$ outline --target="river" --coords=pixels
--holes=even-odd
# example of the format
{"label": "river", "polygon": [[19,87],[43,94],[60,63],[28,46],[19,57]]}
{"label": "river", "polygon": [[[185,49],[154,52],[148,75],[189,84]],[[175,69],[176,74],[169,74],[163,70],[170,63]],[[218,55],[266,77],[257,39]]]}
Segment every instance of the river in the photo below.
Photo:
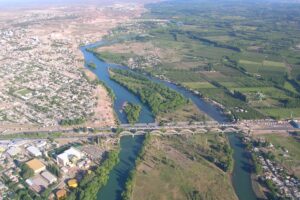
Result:
{"label": "river", "polygon": [[[112,89],[115,95],[114,109],[117,114],[118,118],[121,123],[127,123],[125,112],[121,112],[124,102],[129,102],[140,105],[142,109],[138,123],[151,123],[155,121],[155,119],[150,110],[149,107],[143,104],[138,97],[133,94],[124,87],[109,78],[108,67],[129,69],[128,68],[106,63],[100,60],[90,52],[87,49],[96,47],[107,44],[104,42],[99,42],[97,43],[81,47],[86,63],[95,63],[97,67],[90,70],[95,73],[99,79],[105,83],[108,87]],[[121,137],[121,143],[120,162],[113,170],[110,174],[109,180],[106,186],[98,192],[98,200],[121,200],[121,193],[125,186],[126,179],[133,168],[137,154],[142,145],[143,137]],[[235,162],[232,181],[237,195],[241,200],[252,200],[256,199],[252,189],[250,178],[250,174],[246,166],[250,165],[249,160],[245,158],[245,151],[239,143],[239,139],[234,135],[228,135],[231,146],[234,150],[234,158]],[[183,95],[187,98],[192,100],[199,110],[205,113],[213,119],[219,122],[223,122],[228,119],[222,114],[220,110],[193,93],[181,87],[171,83],[151,77],[148,78],[175,90]]]}
{"label": "river", "polygon": [[234,167],[232,175],[232,180],[235,191],[237,195],[240,200],[255,200],[257,199],[252,187],[251,176],[251,172],[253,167],[250,161],[250,156],[248,152],[246,151],[245,146],[242,142],[240,138],[235,134],[228,134],[228,137],[231,147],[234,151],[233,157],[234,161]]}

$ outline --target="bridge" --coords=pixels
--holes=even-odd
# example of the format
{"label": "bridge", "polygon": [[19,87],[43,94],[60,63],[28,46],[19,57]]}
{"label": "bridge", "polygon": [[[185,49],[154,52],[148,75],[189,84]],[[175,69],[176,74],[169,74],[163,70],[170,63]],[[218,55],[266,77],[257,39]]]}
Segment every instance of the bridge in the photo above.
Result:
{"label": "bridge", "polygon": [[170,123],[162,125],[159,125],[155,123],[147,124],[138,124],[134,125],[126,124],[122,124],[118,127],[123,130],[118,134],[122,136],[127,135],[142,135],[148,133],[155,135],[176,135],[201,133],[214,132],[223,132],[221,133],[230,132],[240,132],[241,130],[236,123],[223,123],[211,122],[207,123],[199,122],[197,123]]}
{"label": "bridge", "polygon": [[[249,120],[235,123],[231,122],[219,123],[215,121],[199,122],[187,122],[167,123],[163,124],[151,123],[145,123],[130,125],[132,124],[122,124],[118,126],[112,127],[76,127],[86,131],[79,133],[74,132],[74,127],[60,127],[54,128],[54,127],[49,130],[41,130],[41,129],[26,131],[21,130],[15,134],[20,133],[27,134],[42,133],[50,135],[59,132],[64,134],[61,137],[69,138],[74,137],[102,137],[118,135],[122,136],[129,135],[133,136],[138,135],[142,135],[148,133],[155,135],[173,135],[192,134],[212,132],[218,132],[222,133],[237,132],[251,133],[260,131],[261,132],[280,132],[284,131],[287,132],[300,130],[293,128],[287,120],[282,122],[273,120]],[[3,135],[10,135],[8,133],[2,134]]]}

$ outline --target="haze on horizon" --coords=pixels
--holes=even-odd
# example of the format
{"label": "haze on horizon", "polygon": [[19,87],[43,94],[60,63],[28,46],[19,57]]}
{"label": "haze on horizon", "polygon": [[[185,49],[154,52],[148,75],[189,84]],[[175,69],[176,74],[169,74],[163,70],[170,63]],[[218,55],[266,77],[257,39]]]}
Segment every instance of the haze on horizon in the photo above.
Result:
{"label": "haze on horizon", "polygon": [[[145,3],[154,2],[158,0],[105,0],[55,0],[0,0],[0,8],[22,8],[48,6],[59,5],[61,6],[73,4],[92,4],[107,5],[117,3]],[[300,0],[257,0],[255,1],[266,2],[290,2],[288,3],[296,2],[300,3]],[[221,1],[229,1],[233,2],[235,1],[240,2],[240,0],[216,0],[215,2],[217,3]],[[242,0],[244,1],[248,1],[253,2],[253,0]]]}
{"label": "haze on horizon", "polygon": [[35,7],[52,6],[56,5],[61,6],[70,5],[75,4],[73,5],[84,4],[91,4],[106,5],[118,3],[135,3],[142,2],[140,3],[147,2],[152,2],[148,0],[83,0],[34,0],[0,0],[0,8],[7,8],[11,9],[16,8],[26,8]]}

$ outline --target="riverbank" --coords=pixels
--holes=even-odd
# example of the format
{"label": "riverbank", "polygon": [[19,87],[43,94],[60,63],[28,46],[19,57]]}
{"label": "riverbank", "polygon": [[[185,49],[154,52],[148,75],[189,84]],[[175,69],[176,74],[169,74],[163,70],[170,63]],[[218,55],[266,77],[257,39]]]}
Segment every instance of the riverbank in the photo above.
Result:
{"label": "riverbank", "polygon": [[[113,108],[113,100],[104,86],[100,84],[97,84],[94,89],[93,93],[96,100],[96,104],[93,110],[94,114],[94,115],[91,120],[89,120],[86,124],[87,126],[92,127],[102,127],[115,126],[117,121]],[[98,77],[91,71],[87,69],[83,69],[83,72],[89,80],[91,82],[97,81]]]}

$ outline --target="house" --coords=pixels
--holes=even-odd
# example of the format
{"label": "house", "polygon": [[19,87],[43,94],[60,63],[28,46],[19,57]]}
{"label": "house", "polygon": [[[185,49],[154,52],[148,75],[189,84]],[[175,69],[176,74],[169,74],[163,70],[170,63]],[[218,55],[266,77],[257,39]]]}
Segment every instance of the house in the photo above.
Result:
{"label": "house", "polygon": [[42,156],[42,155],[41,151],[37,148],[33,146],[31,146],[27,148],[27,150],[32,156],[37,157]]}
{"label": "house", "polygon": [[78,187],[78,183],[76,179],[72,179],[67,182],[69,187],[72,188],[77,188]]}
{"label": "house", "polygon": [[21,153],[21,149],[18,147],[13,146],[11,147],[6,151],[9,155],[13,157],[14,156],[19,155],[17,154]]}
{"label": "house", "polygon": [[72,163],[77,162],[75,161],[81,159],[84,155],[83,153],[73,147],[71,147],[63,153],[58,155],[57,158],[57,163],[63,166],[70,165]]}
{"label": "house", "polygon": [[46,180],[39,174],[35,175],[35,176],[31,178],[26,180],[26,182],[30,187],[32,190],[38,193],[39,193],[44,190],[48,188],[49,184],[48,184],[47,180]]}
{"label": "house", "polygon": [[46,168],[46,166],[40,161],[36,159],[33,159],[25,163],[29,166],[27,167],[31,168],[34,172],[35,174],[36,172],[36,174],[41,172],[45,170]]}
{"label": "house", "polygon": [[58,200],[65,199],[67,196],[67,191],[63,189],[61,189],[56,192],[56,196]]}
{"label": "house", "polygon": [[45,141],[40,141],[35,145],[39,148],[42,148],[46,146],[47,144],[47,142]]}
{"label": "house", "polygon": [[57,180],[56,176],[55,176],[48,171],[45,171],[41,173],[41,176],[45,179],[46,179],[49,184],[52,184],[56,182]]}

